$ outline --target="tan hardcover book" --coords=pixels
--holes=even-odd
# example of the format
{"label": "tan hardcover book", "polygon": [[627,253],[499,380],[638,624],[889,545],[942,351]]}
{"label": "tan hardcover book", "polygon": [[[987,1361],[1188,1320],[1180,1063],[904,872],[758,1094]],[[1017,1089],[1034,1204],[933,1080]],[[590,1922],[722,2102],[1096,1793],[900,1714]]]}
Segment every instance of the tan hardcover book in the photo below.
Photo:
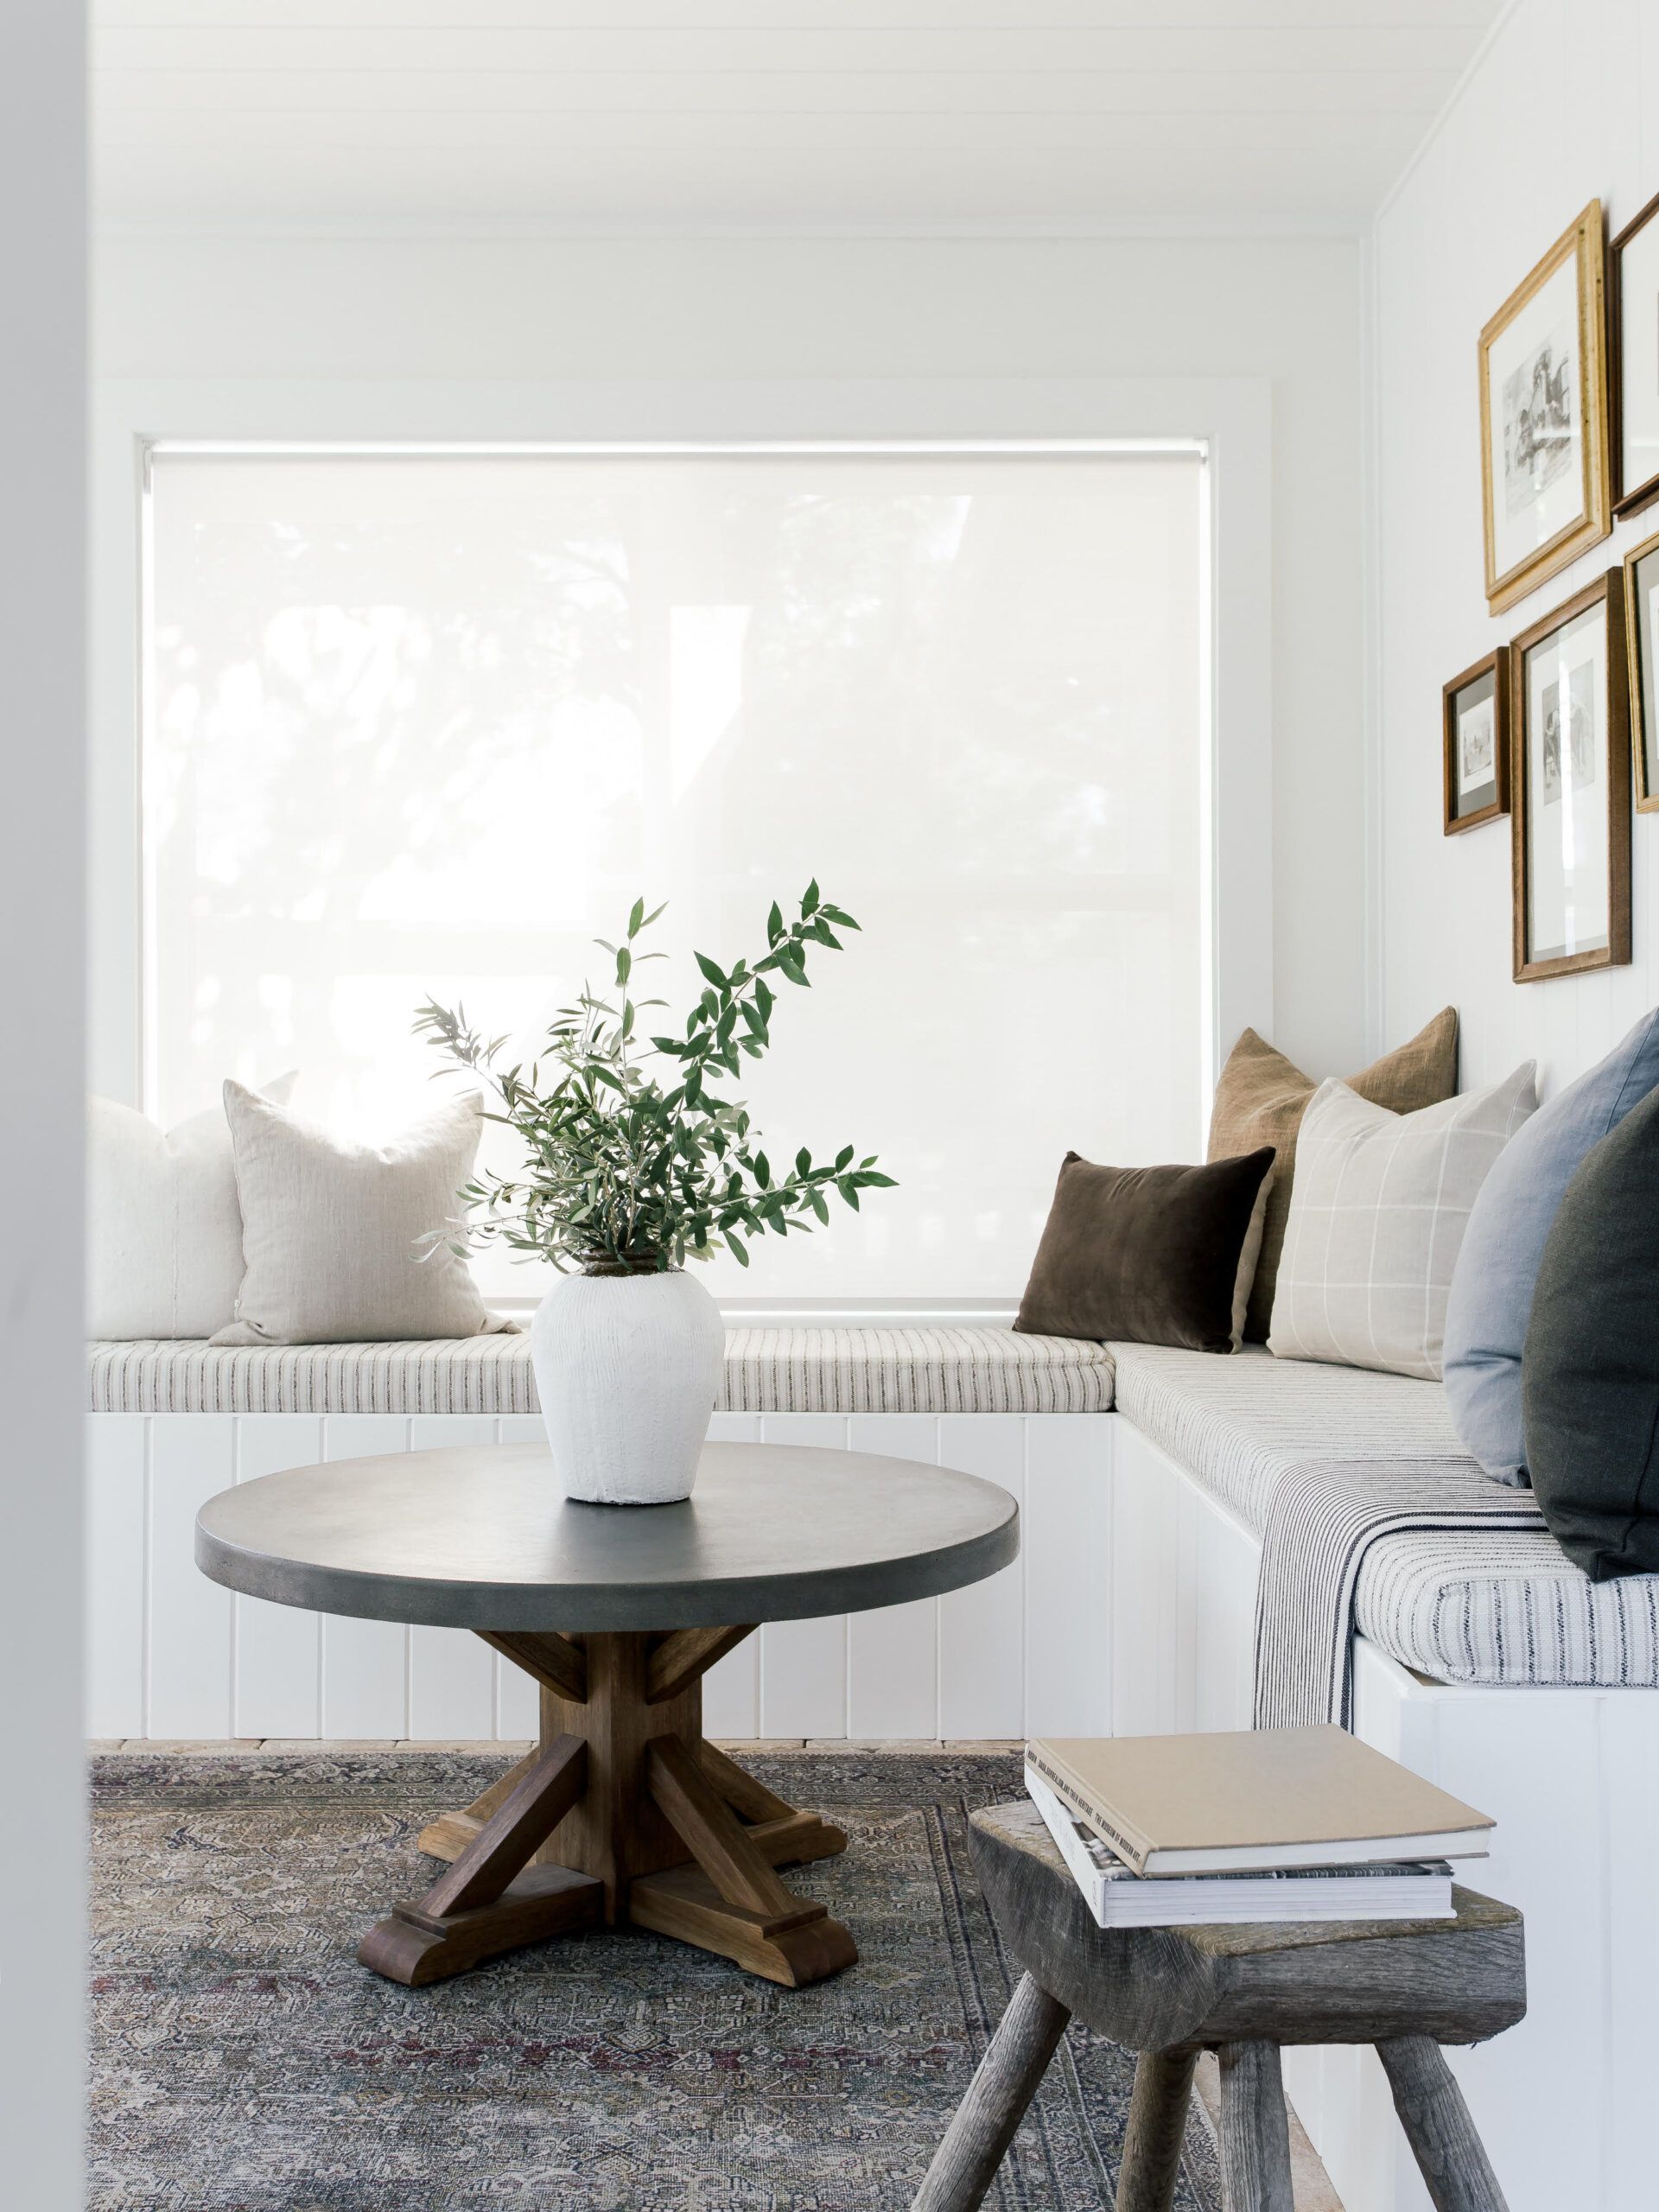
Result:
{"label": "tan hardcover book", "polygon": [[1482,1856],[1488,1851],[1492,1821],[1333,1726],[1278,1730],[1110,1738],[1045,1738],[1027,1745],[1027,1759],[1060,1798],[1139,1873],[1150,1876],[1261,1871],[1327,1865]]}

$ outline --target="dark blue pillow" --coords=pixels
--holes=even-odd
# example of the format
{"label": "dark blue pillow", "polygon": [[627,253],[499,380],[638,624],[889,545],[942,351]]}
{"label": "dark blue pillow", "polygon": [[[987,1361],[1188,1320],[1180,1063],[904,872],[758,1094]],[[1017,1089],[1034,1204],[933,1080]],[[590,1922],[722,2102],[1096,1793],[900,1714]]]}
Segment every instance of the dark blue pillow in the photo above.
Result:
{"label": "dark blue pillow", "polygon": [[1589,1153],[1570,1182],[1546,1242],[1534,1297],[1522,1369],[1526,1459],[1539,1506],[1564,1551],[1594,1580],[1659,1572],[1659,1092],[1652,1092]]}

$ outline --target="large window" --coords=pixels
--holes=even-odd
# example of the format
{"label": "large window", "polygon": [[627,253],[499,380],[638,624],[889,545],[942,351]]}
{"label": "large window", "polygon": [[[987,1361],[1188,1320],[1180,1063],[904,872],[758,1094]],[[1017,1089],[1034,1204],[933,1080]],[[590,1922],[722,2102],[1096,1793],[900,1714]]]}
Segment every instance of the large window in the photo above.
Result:
{"label": "large window", "polygon": [[[1018,1294],[1065,1149],[1126,1165],[1196,1155],[1200,1141],[1204,969],[1202,458],[1197,451],[243,454],[159,448],[153,452],[147,540],[144,804],[147,1103],[167,1122],[210,1103],[221,1080],[301,1069],[296,1106],[364,1134],[387,1133],[429,1103],[430,1052],[409,1035],[418,1001],[462,998],[477,1027],[531,1040],[641,895],[668,902],[652,987],[689,1000],[693,945],[724,963],[759,944],[769,900],[797,897],[811,877],[864,928],[783,1004],[746,1092],[773,1147],[875,1150],[900,1185],[810,1237],[766,1240],[747,1276],[723,1260],[707,1279],[721,1295],[861,1305],[1004,1301]],[[535,1274],[492,1257],[483,1277],[493,1293],[534,1294]]]}

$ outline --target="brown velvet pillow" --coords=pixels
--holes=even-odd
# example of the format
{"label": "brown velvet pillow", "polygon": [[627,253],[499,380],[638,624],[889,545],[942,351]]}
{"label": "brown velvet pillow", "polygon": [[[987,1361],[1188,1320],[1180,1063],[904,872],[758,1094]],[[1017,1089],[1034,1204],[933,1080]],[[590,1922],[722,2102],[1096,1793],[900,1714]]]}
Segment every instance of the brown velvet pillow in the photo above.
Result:
{"label": "brown velvet pillow", "polygon": [[[1267,1341],[1292,1194],[1297,1139],[1302,1116],[1319,1084],[1249,1027],[1230,1052],[1216,1087],[1208,1148],[1211,1163],[1271,1145],[1277,1156],[1268,1203],[1262,1241],[1249,1301],[1244,1335],[1252,1341]],[[1414,1113],[1457,1094],[1459,1018],[1455,1008],[1446,1007],[1407,1043],[1345,1081],[1361,1097],[1399,1115]]]}
{"label": "brown velvet pillow", "polygon": [[1024,1332],[1165,1344],[1212,1352],[1234,1351],[1239,1344],[1275,1155],[1269,1147],[1242,1158],[1199,1166],[1119,1169],[1094,1165],[1068,1152],[1014,1327]]}

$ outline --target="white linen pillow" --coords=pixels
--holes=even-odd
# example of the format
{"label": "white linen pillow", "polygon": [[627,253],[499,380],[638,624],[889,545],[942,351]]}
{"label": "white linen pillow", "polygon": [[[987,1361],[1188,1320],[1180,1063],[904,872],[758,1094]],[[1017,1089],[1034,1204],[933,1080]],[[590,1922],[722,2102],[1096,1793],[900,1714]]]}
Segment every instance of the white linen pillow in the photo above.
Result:
{"label": "white linen pillow", "polygon": [[429,1249],[423,1239],[458,1215],[458,1193],[470,1176],[482,1128],[482,1097],[475,1092],[459,1096],[387,1145],[371,1146],[340,1138],[233,1082],[226,1083],[223,1096],[234,1153],[245,1267],[232,1323],[216,1332],[215,1344],[235,1345],[464,1338],[516,1325],[489,1315],[465,1262],[441,1243]]}
{"label": "white linen pillow", "polygon": [[[86,1154],[86,1327],[96,1339],[207,1338],[231,1320],[245,1267],[231,1133],[221,1108],[202,1112],[164,1132],[142,1112],[105,1097],[88,1099]],[[285,1103],[296,1080],[291,1071],[264,1086],[264,1096]]]}
{"label": "white linen pillow", "polygon": [[1500,1084],[1400,1116],[1363,1099],[1338,1079],[1325,1082],[1308,1105],[1299,1138],[1296,1173],[1268,1347],[1277,1357],[1329,1362],[1431,1379],[1441,1377],[1446,1298],[1468,1217],[1482,1183],[1509,1140],[1536,1108],[1535,1064],[1529,1061]]}

